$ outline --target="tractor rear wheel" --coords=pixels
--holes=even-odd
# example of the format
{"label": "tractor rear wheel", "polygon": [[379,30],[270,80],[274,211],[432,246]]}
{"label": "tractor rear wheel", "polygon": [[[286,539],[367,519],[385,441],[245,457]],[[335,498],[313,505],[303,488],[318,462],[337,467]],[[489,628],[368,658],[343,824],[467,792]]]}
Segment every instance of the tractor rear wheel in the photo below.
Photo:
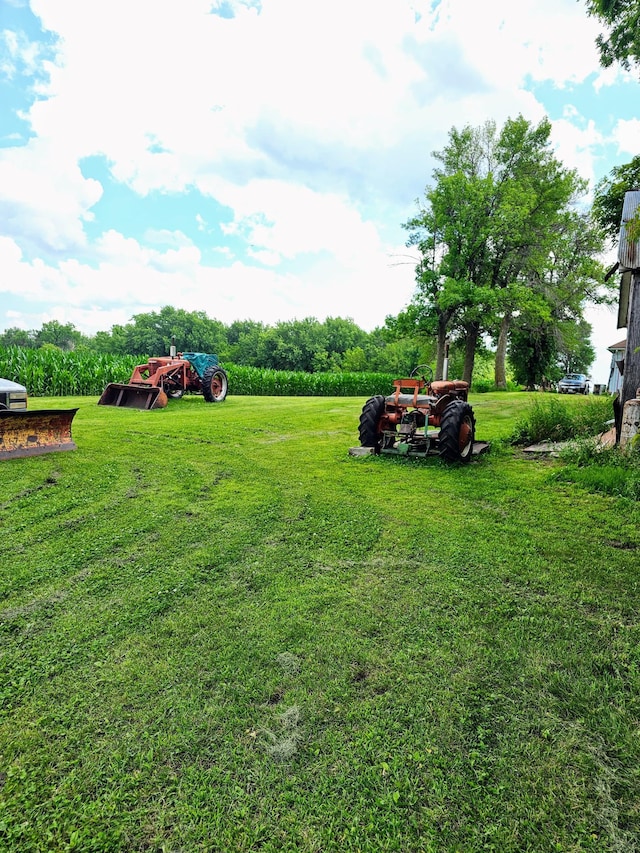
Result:
{"label": "tractor rear wheel", "polygon": [[368,399],[363,408],[359,421],[359,435],[361,447],[373,447],[376,453],[380,453],[383,435],[379,428],[380,421],[385,409],[385,399],[381,394]]}
{"label": "tractor rear wheel", "polygon": [[202,379],[202,388],[205,401],[211,403],[224,401],[226,397],[228,388],[228,380],[226,372],[221,368],[217,366],[212,366],[205,369]]}
{"label": "tractor rear wheel", "polygon": [[475,435],[475,420],[472,408],[468,403],[460,400],[454,400],[446,408],[442,414],[438,444],[440,457],[448,462],[454,462],[467,463],[471,460]]}

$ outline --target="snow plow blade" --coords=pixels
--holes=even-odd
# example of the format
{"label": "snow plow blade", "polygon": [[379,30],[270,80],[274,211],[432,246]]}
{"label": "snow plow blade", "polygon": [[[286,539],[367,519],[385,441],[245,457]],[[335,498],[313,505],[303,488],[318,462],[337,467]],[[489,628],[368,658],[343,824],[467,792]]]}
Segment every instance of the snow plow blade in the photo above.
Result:
{"label": "snow plow blade", "polygon": [[71,435],[71,425],[78,408],[66,410],[11,411],[0,411],[0,459],[18,458],[60,451],[77,449]]}
{"label": "snow plow blade", "polygon": [[166,407],[168,400],[167,396],[160,386],[151,386],[111,383],[105,389],[97,404],[102,405],[147,410]]}

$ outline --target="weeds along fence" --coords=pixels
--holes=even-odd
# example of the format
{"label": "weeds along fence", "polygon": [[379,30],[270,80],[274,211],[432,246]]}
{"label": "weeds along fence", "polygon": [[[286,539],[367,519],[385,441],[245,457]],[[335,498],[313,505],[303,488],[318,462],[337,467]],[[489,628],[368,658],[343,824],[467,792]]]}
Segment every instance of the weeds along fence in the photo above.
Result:
{"label": "weeds along fence", "polygon": [[[17,347],[0,347],[0,377],[23,384],[31,396],[87,396],[100,395],[108,383],[114,382],[127,383],[135,365],[144,362],[144,358],[103,354],[86,351],[67,352],[51,347],[32,349]],[[233,365],[224,365],[229,377],[229,394],[243,396],[369,396],[389,393],[394,376],[383,373],[310,373],[290,371],[281,371]]]}

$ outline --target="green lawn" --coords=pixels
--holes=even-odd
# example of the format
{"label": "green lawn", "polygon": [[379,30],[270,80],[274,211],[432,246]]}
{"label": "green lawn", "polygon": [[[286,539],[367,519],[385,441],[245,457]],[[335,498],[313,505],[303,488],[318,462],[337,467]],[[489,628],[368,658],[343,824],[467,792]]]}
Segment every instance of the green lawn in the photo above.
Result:
{"label": "green lawn", "polygon": [[34,399],[31,408],[80,406],[72,428],[77,451],[0,463],[2,547],[0,585],[0,850],[196,853],[203,851],[425,851],[595,851],[636,851],[640,842],[640,668],[639,591],[640,503],[601,496],[551,479],[558,461],[529,461],[503,443],[531,394],[483,394],[473,398],[478,438],[494,441],[491,453],[462,468],[398,458],[350,458],[363,398],[230,398],[213,406],[196,397],[171,402],[165,410],[145,412],[98,407],[95,398]]}

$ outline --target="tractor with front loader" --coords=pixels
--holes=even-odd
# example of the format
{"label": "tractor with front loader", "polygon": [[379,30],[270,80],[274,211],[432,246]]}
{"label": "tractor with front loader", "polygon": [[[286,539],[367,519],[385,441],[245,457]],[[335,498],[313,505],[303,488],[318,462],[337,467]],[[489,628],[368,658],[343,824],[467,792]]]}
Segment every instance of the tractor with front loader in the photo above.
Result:
{"label": "tractor with front loader", "polygon": [[203,394],[206,403],[222,402],[226,398],[228,387],[228,379],[226,371],[220,366],[216,355],[203,353],[177,353],[172,345],[172,354],[167,357],[149,358],[147,362],[135,367],[128,383],[109,383],[97,403],[103,405],[146,410],[166,407],[169,398],[179,399],[187,392]]}
{"label": "tractor with front loader", "polygon": [[435,455],[447,462],[468,463],[474,455],[488,449],[486,442],[475,442],[475,419],[472,408],[468,401],[468,383],[464,381],[433,380],[433,374],[429,365],[418,365],[408,378],[397,379],[393,381],[394,391],[389,396],[376,395],[366,401],[359,419],[360,446],[376,454],[424,457]]}

